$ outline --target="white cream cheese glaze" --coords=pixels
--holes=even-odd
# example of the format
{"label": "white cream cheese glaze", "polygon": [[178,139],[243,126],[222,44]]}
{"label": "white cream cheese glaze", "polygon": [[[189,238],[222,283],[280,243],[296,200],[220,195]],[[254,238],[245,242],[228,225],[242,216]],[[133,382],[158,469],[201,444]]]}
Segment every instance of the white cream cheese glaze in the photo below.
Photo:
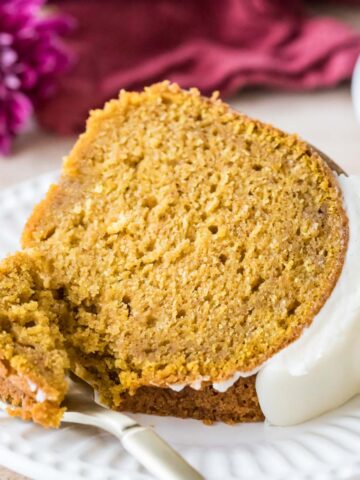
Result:
{"label": "white cream cheese glaze", "polygon": [[47,399],[47,397],[44,391],[33,382],[31,380],[27,379],[27,382],[31,392],[36,393],[35,400],[40,403],[42,403],[46,401]]}
{"label": "white cream cheese glaze", "polygon": [[44,391],[40,389],[38,389],[36,395],[36,401],[40,403],[44,403],[47,399],[47,397]]}
{"label": "white cream cheese glaze", "polygon": [[260,404],[265,416],[270,423],[277,425],[293,425],[317,416],[341,405],[360,391],[360,177],[354,176],[346,177],[342,174],[338,179],[342,189],[345,209],[349,220],[349,242],[343,268],[336,285],[326,303],[315,317],[310,327],[306,329],[298,340],[272,357],[259,372],[256,381],[256,388]]}
{"label": "white cream cheese glaze", "polygon": [[[257,373],[256,388],[261,408],[266,418],[271,424],[283,426],[297,424],[317,416],[341,405],[360,391],[360,177],[340,175],[338,179],[343,195],[344,205],[349,221],[349,242],[343,268],[336,285],[327,301],[308,328],[304,331],[299,339],[275,355],[253,372],[237,372],[230,378],[224,381],[213,383],[213,388],[223,393],[240,378]],[[203,378],[189,385],[199,390]],[[181,390],[185,385],[177,384],[168,386],[177,391]]]}

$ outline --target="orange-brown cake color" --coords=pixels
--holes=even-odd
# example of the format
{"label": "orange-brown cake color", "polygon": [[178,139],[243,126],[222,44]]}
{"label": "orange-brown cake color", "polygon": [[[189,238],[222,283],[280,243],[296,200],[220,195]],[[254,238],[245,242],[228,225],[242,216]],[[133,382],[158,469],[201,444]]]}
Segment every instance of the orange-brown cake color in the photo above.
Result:
{"label": "orange-brown cake color", "polygon": [[241,378],[224,393],[216,391],[209,385],[205,386],[199,391],[186,386],[180,393],[167,388],[151,387],[140,387],[134,395],[125,394],[122,398],[121,410],[137,413],[143,413],[159,415],[170,415],[182,418],[190,418],[202,420],[206,423],[210,424],[216,421],[220,421],[230,424],[241,422],[256,422],[264,419],[258,400],[255,387],[256,374],[247,378]]}
{"label": "orange-brown cake color", "polygon": [[50,289],[49,272],[44,261],[28,253],[20,252],[4,260],[0,266],[0,398],[13,406],[9,411],[10,414],[20,416],[25,419],[31,419],[45,426],[58,426],[64,410],[61,405],[67,389],[67,383],[65,379],[65,372],[69,365],[58,326],[59,322],[67,316],[67,307],[60,297],[62,292]]}
{"label": "orange-brown cake color", "polygon": [[[102,400],[114,408],[200,418],[207,420],[245,421],[262,419],[252,377],[241,381],[225,393],[217,393],[209,386],[212,382],[225,380],[238,371],[250,372],[299,336],[328,298],[341,271],[347,246],[348,228],[340,189],[334,176],[320,154],[299,139],[233,111],[215,95],[210,99],[202,97],[196,89],[184,91],[174,84],[162,82],[137,93],[121,92],[119,99],[108,102],[103,110],[91,112],[86,129],[65,161],[60,182],[50,189],[44,201],[36,207],[23,233],[23,247],[34,251],[51,270],[52,289],[60,291],[68,313],[58,323],[72,370],[99,391]],[[189,383],[205,377],[206,383],[199,393],[188,388],[179,393],[167,390],[168,385]]]}

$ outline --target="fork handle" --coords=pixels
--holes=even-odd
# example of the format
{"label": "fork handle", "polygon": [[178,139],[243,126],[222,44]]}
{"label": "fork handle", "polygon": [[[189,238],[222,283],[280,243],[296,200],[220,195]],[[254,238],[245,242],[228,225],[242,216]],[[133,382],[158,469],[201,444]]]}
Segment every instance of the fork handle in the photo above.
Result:
{"label": "fork handle", "polygon": [[128,428],[120,437],[124,449],[137,459],[147,470],[160,480],[204,480],[204,477],[196,471],[172,448],[153,431],[150,429],[136,425]]}
{"label": "fork handle", "polygon": [[168,444],[157,435],[152,429],[141,426],[131,418],[119,412],[107,409],[95,404],[91,404],[88,411],[84,412],[78,411],[69,411],[65,412],[64,417],[65,421],[95,426],[103,429],[114,435],[121,441],[123,448],[135,458],[151,473],[159,480],[204,480],[204,478],[197,472]]}

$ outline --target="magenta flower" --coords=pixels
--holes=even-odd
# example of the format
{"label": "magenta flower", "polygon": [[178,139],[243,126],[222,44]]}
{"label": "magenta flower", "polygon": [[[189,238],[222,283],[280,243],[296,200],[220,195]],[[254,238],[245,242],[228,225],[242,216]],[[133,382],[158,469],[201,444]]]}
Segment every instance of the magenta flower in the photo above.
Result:
{"label": "magenta flower", "polygon": [[60,36],[68,30],[70,25],[69,18],[62,16],[48,15],[41,10],[46,0],[0,0],[0,154],[5,154],[9,152],[12,140],[25,126],[31,114],[36,103],[50,95],[54,90],[57,77],[69,66],[69,56],[60,42]]}

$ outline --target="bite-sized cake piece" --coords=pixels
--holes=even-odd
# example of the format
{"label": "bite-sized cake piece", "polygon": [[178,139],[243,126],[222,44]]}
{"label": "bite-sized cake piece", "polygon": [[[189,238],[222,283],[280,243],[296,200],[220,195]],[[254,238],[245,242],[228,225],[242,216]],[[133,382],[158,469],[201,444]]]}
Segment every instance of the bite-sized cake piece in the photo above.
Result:
{"label": "bite-sized cake piece", "polygon": [[[52,278],[63,285],[63,300],[71,313],[60,325],[73,370],[92,385],[108,405],[115,408],[199,418],[206,420],[247,421],[262,419],[253,379],[241,380],[222,394],[213,387],[238,375],[251,375],[272,356],[298,338],[326,302],[341,272],[347,247],[348,229],[340,188],[334,175],[321,156],[301,140],[232,110],[215,95],[210,99],[202,97],[197,90],[183,91],[176,85],[163,82],[138,93],[122,92],[119,98],[108,102],[104,109],[92,112],[87,127],[65,162],[61,178],[34,211],[24,231],[23,246],[35,250],[52,265]],[[201,390],[187,389],[175,392],[187,385]],[[59,324],[51,317],[49,325]]]}
{"label": "bite-sized cake piece", "polygon": [[51,289],[50,272],[45,261],[39,257],[26,252],[21,252],[5,259],[0,265],[0,399],[12,405],[8,410],[10,414],[33,420],[47,427],[55,427],[59,425],[63,410],[61,403],[64,398],[67,388],[65,373],[69,365],[68,359],[63,347],[63,340],[59,330],[59,322],[65,320],[68,311],[62,297],[61,289]]}

